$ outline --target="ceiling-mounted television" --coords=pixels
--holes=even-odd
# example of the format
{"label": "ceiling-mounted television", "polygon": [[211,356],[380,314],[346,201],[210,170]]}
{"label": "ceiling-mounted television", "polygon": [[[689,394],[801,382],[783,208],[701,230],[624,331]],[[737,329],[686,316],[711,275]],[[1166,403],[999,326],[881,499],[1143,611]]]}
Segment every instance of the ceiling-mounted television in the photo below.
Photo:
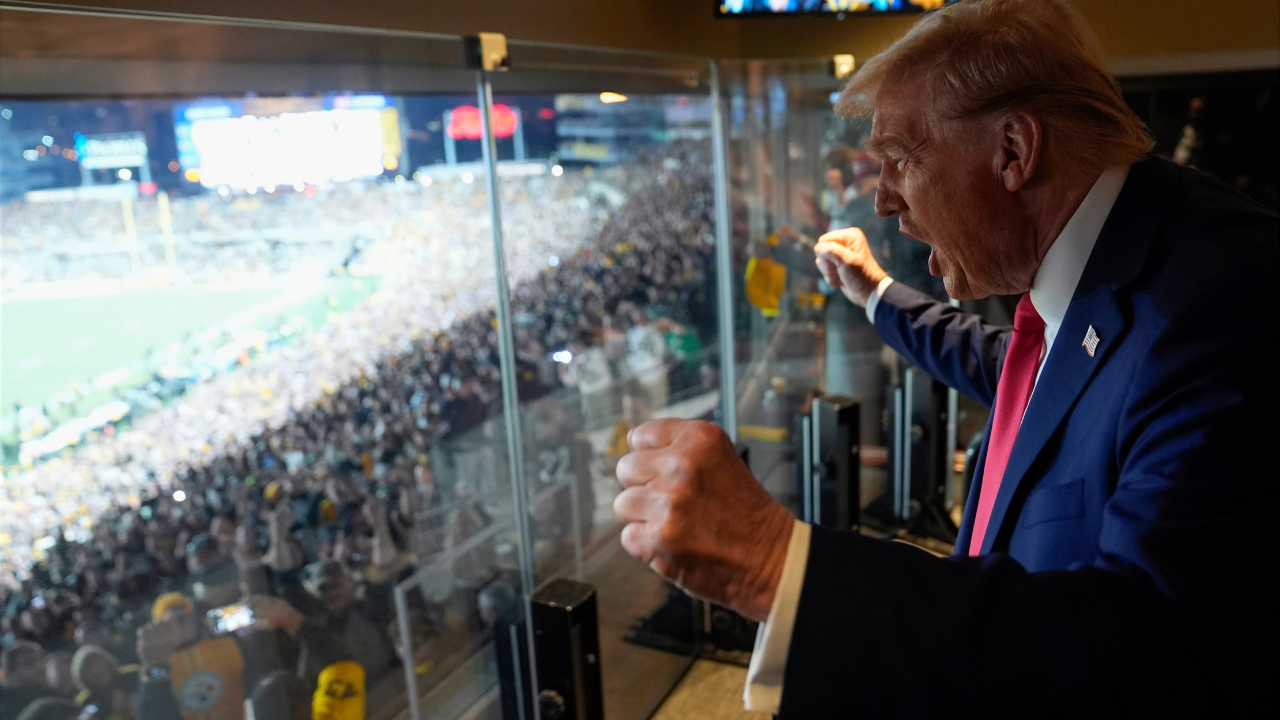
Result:
{"label": "ceiling-mounted television", "polygon": [[734,0],[720,0],[716,4],[716,15],[720,17],[796,15],[800,14],[821,15],[916,13],[934,9],[955,0]]}

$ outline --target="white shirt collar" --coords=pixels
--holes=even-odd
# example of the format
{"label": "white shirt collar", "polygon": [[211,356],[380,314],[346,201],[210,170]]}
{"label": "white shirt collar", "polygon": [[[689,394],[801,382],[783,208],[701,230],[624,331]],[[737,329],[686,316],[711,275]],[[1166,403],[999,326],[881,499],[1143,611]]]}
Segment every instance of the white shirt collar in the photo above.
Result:
{"label": "white shirt collar", "polygon": [[1062,323],[1088,260],[1102,228],[1127,178],[1130,166],[1112,166],[1103,170],[1088,193],[1048,250],[1034,278],[1030,293],[1031,300],[1045,324],[1043,358],[1047,356]]}

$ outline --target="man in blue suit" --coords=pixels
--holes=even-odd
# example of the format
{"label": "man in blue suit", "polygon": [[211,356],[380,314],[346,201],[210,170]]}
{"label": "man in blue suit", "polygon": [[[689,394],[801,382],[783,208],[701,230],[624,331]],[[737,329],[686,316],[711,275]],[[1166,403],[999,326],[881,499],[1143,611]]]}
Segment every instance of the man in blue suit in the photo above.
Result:
{"label": "man in blue suit", "polygon": [[1066,0],[967,0],[927,15],[899,42],[861,68],[843,95],[842,110],[870,110],[875,118],[868,146],[884,164],[876,210],[931,247],[929,266],[956,299],[1020,293],[1014,329],[995,327],[887,278],[856,228],[829,234],[815,248],[821,272],[869,315],[882,339],[917,366],[993,409],[954,557],[937,558],[908,546],[799,523],[752,479],[722,432],[705,424],[666,420],[635,428],[617,474],[626,488],[615,501],[627,550],[691,592],[763,621],[748,677],[747,706],[789,717],[927,717],[1244,715],[1275,697],[1277,438],[1277,216],[1206,175],[1145,156],[1152,144],[1141,122],[1128,110],[1087,26]]}

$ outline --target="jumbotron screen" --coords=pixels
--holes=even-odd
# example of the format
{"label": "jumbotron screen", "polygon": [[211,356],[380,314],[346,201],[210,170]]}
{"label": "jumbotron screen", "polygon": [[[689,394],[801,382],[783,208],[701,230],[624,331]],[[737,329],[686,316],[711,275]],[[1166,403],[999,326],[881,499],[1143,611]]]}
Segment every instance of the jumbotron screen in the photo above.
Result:
{"label": "jumbotron screen", "polygon": [[247,189],[344,181],[374,176],[397,167],[401,144],[399,114],[385,96],[359,96],[337,95],[326,97],[255,98],[206,100],[174,107],[178,159],[187,178],[211,188]]}
{"label": "jumbotron screen", "polygon": [[856,0],[722,0],[717,5],[716,16],[771,15],[819,14],[864,14],[921,12],[934,9],[954,0],[873,0],[869,2]]}

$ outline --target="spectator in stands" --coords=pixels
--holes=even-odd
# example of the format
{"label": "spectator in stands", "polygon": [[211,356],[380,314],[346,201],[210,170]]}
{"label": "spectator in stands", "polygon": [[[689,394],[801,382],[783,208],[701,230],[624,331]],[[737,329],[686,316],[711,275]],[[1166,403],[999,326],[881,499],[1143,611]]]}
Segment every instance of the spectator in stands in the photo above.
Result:
{"label": "spectator in stands", "polygon": [[826,187],[822,191],[820,203],[820,211],[829,218],[827,227],[828,231],[850,227],[853,223],[846,215],[850,202],[860,195],[853,167],[857,152],[845,145],[836,145],[825,154],[824,159]]}
{"label": "spectator in stands", "polygon": [[[382,289],[374,299],[292,344],[279,345],[183,389],[180,403],[165,405],[158,391],[141,390],[132,420],[71,454],[7,478],[0,499],[0,532],[11,534],[14,553],[2,570],[15,576],[5,598],[7,644],[0,720],[7,720],[44,693],[44,649],[98,645],[125,664],[137,657],[143,667],[137,701],[140,720],[175,720],[183,704],[253,697],[264,679],[282,671],[314,690],[325,667],[356,659],[371,684],[393,670],[391,586],[408,574],[407,555],[422,565],[435,553],[467,547],[449,563],[455,580],[441,598],[412,601],[415,671],[432,682],[431,668],[482,628],[475,593],[496,580],[518,582],[510,540],[492,530],[492,491],[503,482],[474,463],[461,484],[440,442],[484,436],[483,448],[499,447],[492,415],[501,396],[497,341],[491,312],[491,260],[482,244],[457,243],[444,254],[417,232],[467,231],[467,207],[436,203],[437,223],[420,223],[422,196],[372,191],[347,197],[347,210],[364,205],[401,223],[365,250],[364,262],[381,263]],[[657,318],[694,333],[704,312],[712,202],[705,153],[674,148],[666,157],[643,158],[630,169],[609,168],[596,175],[625,189],[628,200],[605,220],[569,202],[587,183],[571,177],[508,214],[513,310],[520,320],[521,389],[541,396],[562,382],[546,365],[548,356],[577,342],[604,380],[579,385],[596,391],[602,425],[617,415],[606,395],[615,381],[635,386],[627,417],[647,415],[648,396],[631,368],[627,329],[647,342],[651,327],[660,363],[637,367],[666,381],[668,340],[636,303],[661,308]],[[535,438],[569,450],[567,488],[547,506],[547,537],[566,547],[574,497],[585,540],[594,506],[590,454],[573,401],[556,400]],[[206,634],[198,611],[246,598],[266,620],[250,633],[219,638]],[[216,699],[193,673],[177,678],[174,657],[191,658],[195,648],[226,687]],[[37,564],[29,551],[36,539],[49,535],[78,539],[60,542]],[[7,660],[32,654],[39,676],[28,685]],[[302,675],[293,672],[297,656],[307,657]],[[70,506],[43,499],[75,497]],[[548,476],[559,477],[559,454]],[[528,478],[540,483],[540,465]]]}
{"label": "spectator in stands", "polygon": [[[45,675],[47,687],[58,697],[69,698],[75,697],[77,690],[72,673],[72,662],[73,654],[66,651],[57,651],[49,654],[45,663]],[[86,643],[80,643],[83,647]]]}
{"label": "spectator in stands", "polygon": [[312,699],[305,683],[294,674],[283,670],[272,672],[257,684],[253,692],[250,705],[252,717],[246,716],[245,720],[313,720]]}
{"label": "spectator in stands", "polygon": [[26,640],[18,640],[5,646],[0,657],[0,720],[15,720],[25,707],[37,699],[52,696],[53,693],[46,684],[44,671],[46,654],[42,647],[36,643]]}
{"label": "spectator in stands", "polygon": [[[385,588],[366,586],[365,598],[357,598],[357,584],[346,567],[333,559],[314,563],[305,569],[303,585],[314,604],[312,619],[346,648],[350,655],[365,671],[365,676],[375,681],[390,669],[394,657],[389,643],[383,632],[390,622],[391,614]],[[306,676],[318,675],[322,669],[333,662],[331,656],[311,657],[305,651],[301,663],[308,668]]]}
{"label": "spectator in stands", "polygon": [[109,652],[97,646],[87,645],[79,648],[73,657],[71,667],[72,680],[79,693],[75,700],[84,710],[88,717],[104,720],[132,717],[130,690],[127,680],[121,677],[119,661]]}

